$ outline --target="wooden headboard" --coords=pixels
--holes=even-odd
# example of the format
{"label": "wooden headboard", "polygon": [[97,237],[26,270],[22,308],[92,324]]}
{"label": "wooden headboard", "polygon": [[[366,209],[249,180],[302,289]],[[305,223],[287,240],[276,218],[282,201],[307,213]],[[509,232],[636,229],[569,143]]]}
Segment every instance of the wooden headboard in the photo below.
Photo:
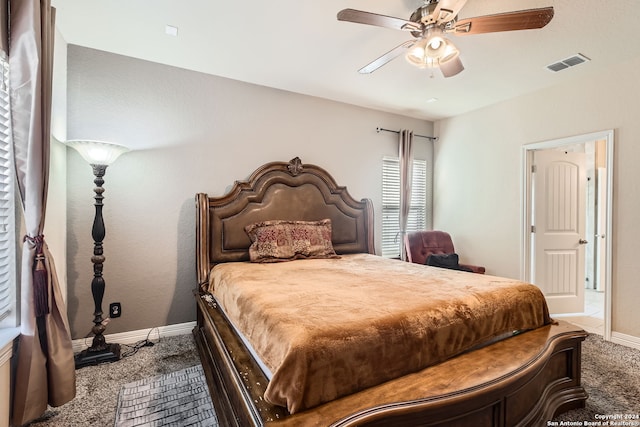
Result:
{"label": "wooden headboard", "polygon": [[305,164],[297,157],[288,162],[273,162],[264,165],[253,172],[247,181],[236,181],[232,189],[222,197],[211,197],[203,193],[196,194],[196,263],[198,284],[207,283],[210,269],[216,264],[225,262],[244,261],[249,259],[248,249],[251,242],[243,227],[255,222],[269,220],[296,220],[311,221],[329,218],[332,222],[332,239],[335,251],[339,254],[375,252],[373,234],[373,205],[369,199],[357,201],[349,195],[345,187],[339,186],[328,172],[315,165]]}

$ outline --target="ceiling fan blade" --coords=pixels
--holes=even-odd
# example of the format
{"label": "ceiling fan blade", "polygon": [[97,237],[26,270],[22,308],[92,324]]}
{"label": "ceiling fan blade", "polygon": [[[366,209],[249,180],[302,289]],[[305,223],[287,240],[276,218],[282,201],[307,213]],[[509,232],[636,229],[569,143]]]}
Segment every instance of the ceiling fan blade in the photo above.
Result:
{"label": "ceiling fan blade", "polygon": [[471,18],[460,20],[455,24],[454,31],[456,35],[462,35],[521,30],[542,28],[550,22],[554,15],[554,10],[552,6],[544,8],[525,10]]}
{"label": "ceiling fan blade", "polygon": [[421,31],[422,27],[421,24],[399,18],[352,9],[342,9],[337,15],[338,20],[370,25],[400,30],[411,31]]}
{"label": "ceiling fan blade", "polygon": [[361,68],[358,72],[362,74],[369,74],[386,64],[394,59],[399,56],[412,46],[417,41],[413,40],[409,40],[396,47],[373,61],[367,65]]}
{"label": "ceiling fan blade", "polygon": [[458,15],[459,11],[463,8],[467,1],[468,0],[440,0],[437,4],[432,14],[431,15],[432,19],[429,23],[435,23],[439,24],[446,23],[454,19]]}
{"label": "ceiling fan blade", "polygon": [[464,67],[459,57],[458,56],[444,63],[439,64],[439,67],[443,74],[445,78],[451,77],[456,75],[464,70]]}

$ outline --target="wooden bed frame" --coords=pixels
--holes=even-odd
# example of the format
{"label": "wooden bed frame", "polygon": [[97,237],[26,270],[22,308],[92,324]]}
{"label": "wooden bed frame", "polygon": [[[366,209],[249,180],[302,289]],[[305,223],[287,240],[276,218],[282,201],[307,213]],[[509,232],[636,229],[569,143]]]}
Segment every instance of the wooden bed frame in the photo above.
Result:
{"label": "wooden bed frame", "polygon": [[334,249],[339,253],[374,253],[372,203],[368,200],[356,201],[322,168],[312,165],[303,165],[298,157],[288,162],[269,163],[256,170],[246,181],[237,182],[226,196],[212,197],[202,193],[196,194],[196,261],[198,288],[195,292],[197,303],[197,323],[194,334],[218,420],[223,426],[378,426],[398,425],[417,426],[539,426],[563,411],[584,406],[587,395],[580,382],[581,344],[587,333],[564,322],[545,326],[466,353],[420,371],[292,415],[283,408],[268,404],[262,397],[269,382],[212,297],[201,290],[201,286],[208,283],[210,269],[218,263],[248,260],[249,239],[244,230],[245,225],[264,220],[279,219],[312,221],[327,218],[332,220]]}

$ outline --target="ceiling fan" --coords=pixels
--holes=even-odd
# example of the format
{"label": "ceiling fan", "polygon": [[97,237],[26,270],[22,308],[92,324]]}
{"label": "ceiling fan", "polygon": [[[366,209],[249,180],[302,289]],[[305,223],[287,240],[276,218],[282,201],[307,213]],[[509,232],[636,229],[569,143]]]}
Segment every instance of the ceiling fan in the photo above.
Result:
{"label": "ceiling fan", "polygon": [[468,0],[424,0],[424,4],[414,11],[408,20],[354,9],[343,9],[337,15],[337,20],[371,25],[411,32],[414,38],[401,44],[373,61],[358,71],[363,74],[371,73],[404,53],[409,62],[422,68],[440,68],[445,78],[454,76],[463,71],[464,67],[459,57],[459,51],[451,41],[446,38],[444,34],[466,35],[542,28],[550,22],[554,15],[554,7],[549,7],[516,11],[457,20],[457,15]]}

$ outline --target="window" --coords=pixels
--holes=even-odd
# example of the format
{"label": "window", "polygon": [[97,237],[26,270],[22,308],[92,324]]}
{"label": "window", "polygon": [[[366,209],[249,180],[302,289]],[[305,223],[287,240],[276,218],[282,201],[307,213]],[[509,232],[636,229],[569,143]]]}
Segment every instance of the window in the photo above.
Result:
{"label": "window", "polygon": [[14,174],[11,139],[11,125],[8,79],[9,66],[5,53],[0,51],[0,166],[0,327],[13,327],[17,325],[17,321],[15,313],[16,277],[15,253],[16,249],[15,235]]}
{"label": "window", "polygon": [[[402,239],[400,235],[399,223],[400,201],[400,183],[399,158],[383,157],[382,211],[382,257],[399,257]],[[427,221],[428,207],[427,198],[429,194],[427,172],[427,160],[413,160],[412,193],[409,216],[407,224],[407,231],[423,230],[427,228]]]}

